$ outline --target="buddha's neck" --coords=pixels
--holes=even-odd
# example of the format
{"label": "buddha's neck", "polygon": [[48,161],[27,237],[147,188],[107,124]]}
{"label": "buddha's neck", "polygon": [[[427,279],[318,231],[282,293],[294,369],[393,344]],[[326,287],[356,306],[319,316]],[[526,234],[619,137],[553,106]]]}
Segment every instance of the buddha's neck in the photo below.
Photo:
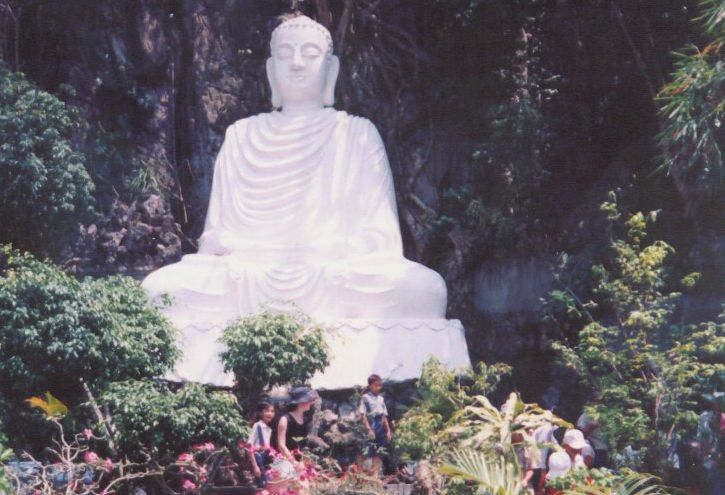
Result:
{"label": "buddha's neck", "polygon": [[282,107],[281,112],[282,114],[290,116],[296,116],[314,114],[324,109],[324,105],[318,101],[302,101],[300,102],[285,102]]}

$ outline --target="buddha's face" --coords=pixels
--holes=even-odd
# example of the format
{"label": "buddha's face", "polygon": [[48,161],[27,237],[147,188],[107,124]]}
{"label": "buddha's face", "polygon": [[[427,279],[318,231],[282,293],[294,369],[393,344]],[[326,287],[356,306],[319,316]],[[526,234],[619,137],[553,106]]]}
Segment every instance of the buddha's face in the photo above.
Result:
{"label": "buddha's face", "polygon": [[337,58],[328,53],[329,47],[324,34],[316,29],[297,27],[282,28],[275,37],[271,47],[271,56],[267,63],[268,76],[273,93],[273,106],[282,106],[291,102],[314,102],[332,105],[331,98],[337,74]]}

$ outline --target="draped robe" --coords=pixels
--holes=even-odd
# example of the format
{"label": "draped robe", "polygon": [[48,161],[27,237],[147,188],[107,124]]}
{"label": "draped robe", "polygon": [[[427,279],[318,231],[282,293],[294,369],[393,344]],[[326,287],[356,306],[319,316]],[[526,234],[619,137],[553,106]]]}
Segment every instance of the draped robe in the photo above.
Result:
{"label": "draped robe", "polygon": [[198,254],[185,255],[180,262],[162,268],[149,275],[142,284],[152,296],[168,293],[174,302],[167,312],[173,321],[180,325],[211,320],[223,321],[259,311],[264,306],[283,309],[291,302],[316,319],[357,318],[445,318],[447,293],[444,280],[435,272],[403,257],[392,174],[380,135],[371,121],[328,108],[309,114],[292,117],[276,111],[239,120],[228,128],[220,151],[216,158],[209,206]]}

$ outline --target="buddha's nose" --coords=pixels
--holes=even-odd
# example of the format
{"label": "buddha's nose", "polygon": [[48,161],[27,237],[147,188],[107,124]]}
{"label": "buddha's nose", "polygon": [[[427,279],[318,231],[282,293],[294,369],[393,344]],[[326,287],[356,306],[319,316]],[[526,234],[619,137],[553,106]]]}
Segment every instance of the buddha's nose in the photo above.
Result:
{"label": "buddha's nose", "polygon": [[295,69],[302,69],[304,66],[304,61],[302,57],[301,53],[297,52],[296,51],[292,58],[292,68]]}

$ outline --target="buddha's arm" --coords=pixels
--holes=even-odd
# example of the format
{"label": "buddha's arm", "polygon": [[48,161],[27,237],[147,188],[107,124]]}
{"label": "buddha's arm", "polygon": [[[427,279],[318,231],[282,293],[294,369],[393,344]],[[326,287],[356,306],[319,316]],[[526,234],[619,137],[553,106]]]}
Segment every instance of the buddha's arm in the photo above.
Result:
{"label": "buddha's arm", "polygon": [[368,134],[368,140],[369,144],[366,148],[366,154],[362,176],[362,194],[360,198],[360,209],[362,213],[359,223],[353,237],[349,240],[356,254],[367,254],[389,252],[402,255],[402,242],[400,233],[392,172],[390,166],[382,139],[374,125],[370,123]]}
{"label": "buddha's arm", "polygon": [[224,174],[227,167],[227,163],[231,158],[230,156],[233,138],[233,124],[226,129],[225,137],[215,161],[210,198],[203,233],[199,240],[199,253],[219,255],[225,255],[231,252],[230,246],[224,241],[221,216],[223,211],[224,197]]}

